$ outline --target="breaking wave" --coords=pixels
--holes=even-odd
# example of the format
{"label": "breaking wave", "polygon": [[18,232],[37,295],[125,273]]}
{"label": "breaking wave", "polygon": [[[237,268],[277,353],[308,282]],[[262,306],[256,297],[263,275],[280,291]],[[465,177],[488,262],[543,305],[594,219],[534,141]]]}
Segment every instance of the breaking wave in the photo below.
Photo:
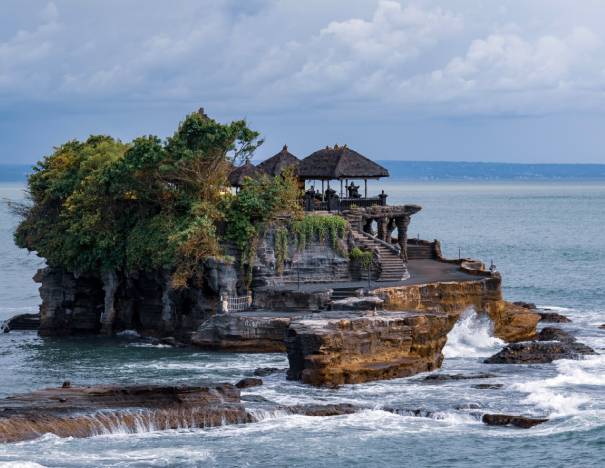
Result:
{"label": "breaking wave", "polygon": [[446,358],[458,358],[481,357],[489,356],[497,352],[506,343],[492,335],[492,327],[491,322],[487,316],[479,316],[474,310],[470,309],[465,311],[447,337],[447,342],[443,350],[443,352]]}

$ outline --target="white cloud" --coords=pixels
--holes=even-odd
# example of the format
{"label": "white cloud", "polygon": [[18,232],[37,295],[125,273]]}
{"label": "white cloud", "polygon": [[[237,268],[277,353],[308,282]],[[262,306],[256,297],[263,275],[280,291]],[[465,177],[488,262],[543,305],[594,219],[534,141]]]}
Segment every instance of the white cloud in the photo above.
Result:
{"label": "white cloud", "polygon": [[74,100],[143,101],[190,100],[194,104],[212,101],[217,105],[241,105],[260,110],[294,110],[310,106],[330,108],[357,102],[396,112],[426,112],[436,115],[470,112],[540,112],[554,109],[603,108],[604,66],[603,32],[593,24],[583,25],[578,18],[590,23],[597,7],[573,8],[574,15],[563,9],[564,2],[552,2],[550,17],[545,9],[527,7],[503,0],[502,8],[477,8],[474,1],[440,2],[436,0],[397,1],[391,0],[363,2],[363,8],[349,0],[341,2],[349,8],[329,8],[325,2],[308,3],[313,12],[304,16],[300,3],[263,0],[242,11],[235,2],[180,0],[175,6],[161,1],[142,11],[138,2],[119,1],[120,12],[114,11],[116,4],[109,0],[79,7],[65,0],[48,2],[35,16],[39,24],[28,24],[0,41],[0,92],[5,106],[44,99],[66,102]]}

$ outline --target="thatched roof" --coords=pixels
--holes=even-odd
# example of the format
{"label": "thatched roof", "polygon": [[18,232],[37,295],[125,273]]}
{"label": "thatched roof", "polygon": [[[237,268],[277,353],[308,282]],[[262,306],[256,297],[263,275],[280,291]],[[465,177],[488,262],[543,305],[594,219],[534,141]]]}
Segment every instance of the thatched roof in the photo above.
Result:
{"label": "thatched roof", "polygon": [[284,145],[283,149],[278,153],[259,164],[257,167],[273,177],[279,175],[288,167],[294,167],[295,171],[301,162],[298,158],[288,151],[287,145]]}
{"label": "thatched roof", "polygon": [[259,176],[263,173],[258,168],[248,161],[244,165],[237,167],[231,171],[228,178],[230,185],[234,187],[241,187],[243,184],[245,176],[246,177],[254,178]]}
{"label": "thatched roof", "polygon": [[390,176],[388,170],[355,151],[345,146],[340,147],[336,144],[333,148],[327,147],[326,148],[315,152],[301,161],[298,173],[299,177],[306,179],[312,179],[377,178]]}

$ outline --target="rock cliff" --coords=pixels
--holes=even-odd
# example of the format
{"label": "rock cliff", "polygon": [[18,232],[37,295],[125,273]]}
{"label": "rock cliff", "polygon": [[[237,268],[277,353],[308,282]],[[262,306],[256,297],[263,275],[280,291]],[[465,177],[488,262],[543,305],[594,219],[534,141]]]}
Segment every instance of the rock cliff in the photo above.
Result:
{"label": "rock cliff", "polygon": [[396,287],[382,288],[374,290],[374,294],[383,299],[385,310],[397,311],[406,310],[459,314],[471,307],[478,312],[487,314],[492,321],[494,328],[494,335],[508,342],[530,339],[535,335],[536,326],[540,318],[539,314],[527,309],[507,302],[503,300],[501,289],[501,279],[499,275],[490,275],[486,274],[473,281],[440,282]]}
{"label": "rock cliff", "polygon": [[441,312],[409,313],[391,313],[369,316],[357,313],[348,313],[346,317],[327,316],[310,319],[293,320],[289,327],[286,341],[290,366],[287,378],[318,386],[323,385],[331,386],[407,376],[437,369],[443,361],[442,348],[459,314]]}

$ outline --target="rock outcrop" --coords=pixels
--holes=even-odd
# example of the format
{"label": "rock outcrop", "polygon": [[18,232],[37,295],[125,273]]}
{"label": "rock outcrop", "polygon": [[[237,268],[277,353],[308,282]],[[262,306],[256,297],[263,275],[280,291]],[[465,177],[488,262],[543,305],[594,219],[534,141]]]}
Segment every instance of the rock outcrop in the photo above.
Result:
{"label": "rock outcrop", "polygon": [[52,388],[6,398],[0,401],[0,442],[12,442],[33,439],[45,433],[51,433],[61,437],[86,437],[126,429],[131,431],[144,430],[176,429],[182,427],[210,427],[226,424],[250,422],[252,419],[240,402],[239,390],[231,384],[218,384],[204,387],[154,386],[136,386],[130,387],[108,386]]}
{"label": "rock outcrop", "polygon": [[443,358],[442,349],[445,344],[447,335],[458,317],[454,314],[434,312],[430,313],[390,313],[377,316],[354,315],[350,313],[345,317],[324,316],[311,319],[293,320],[289,328],[286,341],[290,366],[287,378],[318,386],[330,386],[409,376],[421,372],[434,370],[441,365]]}
{"label": "rock outcrop", "polygon": [[442,282],[375,289],[373,293],[385,300],[384,305],[385,310],[398,311],[402,310],[425,311],[429,312],[436,311],[457,314],[461,313],[468,308],[472,308],[478,312],[487,314],[493,322],[495,336],[509,342],[520,341],[533,338],[540,316],[529,309],[503,301],[501,289],[501,279],[499,275],[482,274],[474,281]]}
{"label": "rock outcrop", "polygon": [[7,333],[11,331],[23,330],[38,330],[40,326],[40,314],[19,314],[5,321],[0,327],[0,331]]}
{"label": "rock outcrop", "polygon": [[537,312],[540,317],[540,321],[544,322],[555,323],[568,323],[572,321],[567,317],[558,313],[552,312]]}
{"label": "rock outcrop", "polygon": [[[233,424],[253,423],[259,421],[258,412],[244,407],[239,389],[232,384],[220,383],[201,387],[173,386],[112,386],[102,385],[87,387],[74,387],[65,384],[60,388],[50,388],[10,397],[0,400],[0,443],[16,442],[34,439],[48,433],[63,437],[73,437],[80,438],[116,432],[143,432],[183,428],[202,428]],[[315,404],[286,406],[273,403],[259,396],[250,395],[244,400],[262,405],[265,410],[301,415],[322,417],[345,415],[359,411],[364,408],[346,403],[321,405]]]}
{"label": "rock outcrop", "polygon": [[558,359],[576,359],[584,355],[596,354],[594,350],[584,344],[573,341],[533,341],[529,342],[515,343],[509,345],[493,356],[485,360],[484,363],[495,364],[522,364],[549,363]]}
{"label": "rock outcrop", "polygon": [[216,349],[241,352],[286,352],[285,341],[287,330],[292,318],[279,314],[268,312],[264,314],[251,315],[243,314],[218,314],[212,317],[202,324],[198,330],[191,335],[191,344],[206,349]]}

